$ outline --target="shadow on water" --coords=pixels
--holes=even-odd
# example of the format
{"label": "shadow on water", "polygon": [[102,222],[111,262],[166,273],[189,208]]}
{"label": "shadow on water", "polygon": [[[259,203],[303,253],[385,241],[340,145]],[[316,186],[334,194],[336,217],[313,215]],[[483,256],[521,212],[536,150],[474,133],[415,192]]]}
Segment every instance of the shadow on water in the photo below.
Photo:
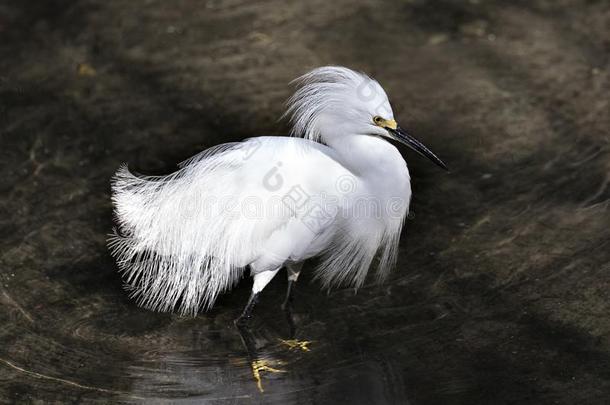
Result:
{"label": "shadow on water", "polygon": [[[172,345],[181,349],[166,350],[160,349],[153,354],[147,354],[147,359],[134,362],[125,371],[132,381],[131,394],[148,398],[163,398],[195,403],[202,400],[210,401],[284,403],[313,403],[333,401],[362,404],[379,403],[407,403],[399,363],[380,351],[376,355],[373,347],[367,347],[358,334],[346,333],[348,329],[369,328],[368,324],[359,324],[349,317],[342,319],[331,312],[303,307],[306,300],[312,299],[322,304],[329,299],[306,286],[298,293],[298,300],[303,300],[303,304],[296,303],[293,318],[296,328],[294,338],[311,341],[307,351],[289,346],[282,342],[291,338],[291,329],[277,298],[281,297],[281,282],[270,287],[250,323],[241,330],[233,325],[232,319],[240,312],[234,310],[246,301],[233,298],[223,299],[218,309],[212,311],[208,316],[178,321],[171,326],[176,337]],[[253,375],[252,364],[256,361],[261,361],[280,372],[260,371],[260,386]],[[241,288],[236,295],[246,295],[248,288]]]}

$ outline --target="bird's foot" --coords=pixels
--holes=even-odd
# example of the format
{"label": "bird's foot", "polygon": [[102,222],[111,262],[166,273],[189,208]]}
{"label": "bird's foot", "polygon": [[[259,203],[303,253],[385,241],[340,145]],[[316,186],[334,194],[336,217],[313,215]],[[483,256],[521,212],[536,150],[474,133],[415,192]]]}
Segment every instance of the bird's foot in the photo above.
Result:
{"label": "bird's foot", "polygon": [[280,343],[286,345],[289,350],[294,350],[299,349],[305,352],[309,352],[310,350],[309,345],[314,342],[312,341],[301,340],[293,339],[287,339],[289,340],[280,339]]}
{"label": "bird's foot", "polygon": [[[276,373],[283,373],[286,371],[284,370],[273,367],[270,360],[262,359],[258,359],[251,362],[252,374],[257,383],[258,388],[261,393],[264,392],[263,386],[262,385],[261,372]],[[278,365],[282,365],[281,361],[274,362]]]}

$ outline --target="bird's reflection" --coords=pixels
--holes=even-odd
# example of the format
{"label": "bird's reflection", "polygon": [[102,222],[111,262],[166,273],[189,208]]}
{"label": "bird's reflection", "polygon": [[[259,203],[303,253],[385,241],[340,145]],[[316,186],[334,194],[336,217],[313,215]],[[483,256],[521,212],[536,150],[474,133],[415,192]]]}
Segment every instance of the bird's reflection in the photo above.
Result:
{"label": "bird's reflection", "polygon": [[[258,390],[262,393],[264,389],[262,381],[262,373],[284,373],[288,371],[283,368],[287,363],[268,353],[263,353],[259,352],[254,334],[251,327],[250,322],[236,322],[235,325],[241,337],[243,344],[247,351],[253,377],[256,382]],[[278,345],[284,346],[288,351],[298,351],[309,352],[311,341],[296,339],[297,328],[292,311],[291,303],[288,299],[282,306],[288,326],[288,335],[286,339],[278,338]]]}

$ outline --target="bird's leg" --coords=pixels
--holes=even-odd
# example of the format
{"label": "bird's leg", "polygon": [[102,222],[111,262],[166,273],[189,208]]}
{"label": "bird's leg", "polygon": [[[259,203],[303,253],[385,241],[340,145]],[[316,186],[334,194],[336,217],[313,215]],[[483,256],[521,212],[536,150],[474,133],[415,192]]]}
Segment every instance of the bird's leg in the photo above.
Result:
{"label": "bird's leg", "polygon": [[285,267],[287,267],[287,274],[288,282],[286,294],[285,299],[281,306],[284,311],[289,310],[292,303],[294,286],[300,274],[303,264],[302,262],[295,264],[289,264]]}
{"label": "bird's leg", "polygon": [[248,355],[251,359],[255,359],[258,357],[255,339],[249,326],[244,322],[240,323],[236,321],[236,326],[240,334],[243,343],[246,348]]}
{"label": "bird's leg", "polygon": [[308,346],[312,343],[312,341],[304,340],[299,340],[295,338],[296,334],[296,326],[292,315],[292,311],[289,305],[285,310],[286,319],[288,324],[289,330],[289,339],[279,339],[281,344],[285,345],[290,350],[300,349],[305,352],[309,352],[310,350]]}
{"label": "bird's leg", "polygon": [[239,317],[235,321],[236,325],[245,323],[251,318],[253,309],[257,302],[259,294],[264,288],[271,280],[279,270],[279,268],[269,271],[265,271],[259,272],[253,275],[254,281],[250,297],[244,309]]}
{"label": "bird's leg", "polygon": [[288,264],[287,267],[288,285],[285,299],[282,305],[282,309],[284,310],[289,329],[289,338],[285,340],[280,338],[281,343],[287,346],[289,350],[299,349],[303,351],[310,351],[308,345],[313,342],[309,341],[303,341],[295,339],[296,333],[296,327],[292,312],[292,303],[294,286],[300,274],[303,265],[302,261],[301,263],[292,264]]}
{"label": "bird's leg", "polygon": [[258,299],[259,294],[280,269],[278,268],[274,270],[255,273],[253,277],[254,281],[252,291],[249,300],[241,314],[236,320],[235,323],[248,352],[253,377],[257,383],[257,387],[260,392],[264,392],[261,376],[261,372],[276,373],[280,373],[285,371],[277,368],[281,363],[259,356],[256,349],[256,345],[254,337],[248,325],[248,321],[252,315],[252,311]]}
{"label": "bird's leg", "polygon": [[239,327],[241,325],[245,325],[252,316],[252,312],[258,300],[259,293],[252,292],[247,303],[239,317],[235,320],[235,324]]}
{"label": "bird's leg", "polygon": [[292,294],[294,285],[299,276],[299,272],[295,272],[291,266],[287,266],[287,271],[288,281],[286,294],[285,299],[281,306],[282,310],[285,312],[286,318],[289,328],[289,339],[294,339],[296,332],[296,328],[292,314],[292,304],[293,296]]}
{"label": "bird's leg", "polygon": [[286,293],[285,298],[282,304],[281,305],[282,310],[286,311],[290,311],[290,308],[292,304],[293,299],[292,292],[295,281],[289,278],[288,281]]}

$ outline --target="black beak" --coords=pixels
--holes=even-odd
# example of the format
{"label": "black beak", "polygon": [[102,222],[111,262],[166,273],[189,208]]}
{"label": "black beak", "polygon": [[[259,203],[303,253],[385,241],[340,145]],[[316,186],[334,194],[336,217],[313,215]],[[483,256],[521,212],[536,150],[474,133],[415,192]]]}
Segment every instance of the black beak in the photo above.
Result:
{"label": "black beak", "polygon": [[409,147],[415,151],[419,154],[429,159],[437,165],[444,169],[448,171],[448,167],[432,152],[425,146],[420,142],[407,133],[399,127],[395,128],[397,129],[385,128],[393,135],[395,139]]}

